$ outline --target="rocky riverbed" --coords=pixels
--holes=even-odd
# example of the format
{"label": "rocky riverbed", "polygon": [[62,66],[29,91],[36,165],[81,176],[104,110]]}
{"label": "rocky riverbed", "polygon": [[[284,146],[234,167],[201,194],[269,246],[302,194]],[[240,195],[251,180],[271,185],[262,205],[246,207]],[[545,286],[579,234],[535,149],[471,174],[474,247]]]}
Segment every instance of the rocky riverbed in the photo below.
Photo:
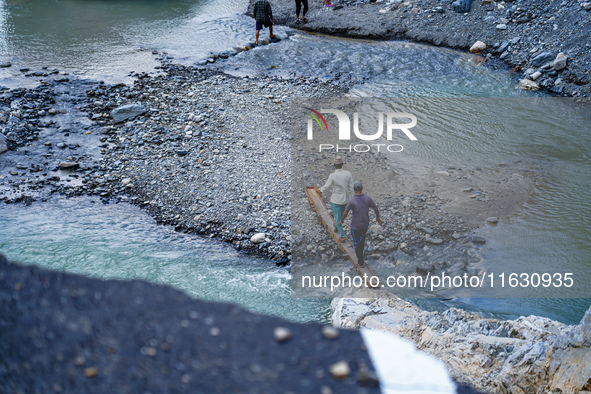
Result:
{"label": "rocky riverbed", "polygon": [[457,2],[471,5],[470,12],[455,12],[456,6],[453,1],[425,0],[334,0],[335,8],[324,7],[322,2],[311,2],[307,16],[309,22],[296,25],[294,2],[271,2],[276,23],[283,24],[305,31],[345,37],[384,40],[407,40],[466,50],[473,48],[473,52],[478,53],[477,61],[483,63],[491,57],[499,58],[521,75],[522,87],[528,89],[538,89],[543,88],[560,95],[588,97],[591,93],[591,43],[591,3],[580,0],[571,0],[548,2],[544,0],[517,0],[513,1],[471,0]]}

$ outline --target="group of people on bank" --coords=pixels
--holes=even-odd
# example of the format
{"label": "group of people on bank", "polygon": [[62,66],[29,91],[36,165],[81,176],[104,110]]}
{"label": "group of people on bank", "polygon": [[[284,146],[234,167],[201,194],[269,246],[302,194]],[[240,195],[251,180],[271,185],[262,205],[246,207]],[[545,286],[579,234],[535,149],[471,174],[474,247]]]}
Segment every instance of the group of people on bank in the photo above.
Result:
{"label": "group of people on bank", "polygon": [[[255,44],[258,45],[259,36],[260,32],[263,28],[268,27],[270,32],[269,37],[272,40],[277,38],[273,33],[273,25],[274,21],[271,6],[268,0],[257,0],[254,5],[253,13],[255,20],[256,35]],[[308,0],[295,0],[296,18],[295,24],[300,24],[300,22],[308,22],[306,15],[308,8]],[[324,6],[329,7],[334,7],[330,0],[324,0]],[[302,16],[300,20],[300,10],[302,12]]]}
{"label": "group of people on bank", "polygon": [[321,196],[327,190],[332,189],[332,193],[330,201],[335,223],[335,231],[339,232],[341,242],[346,242],[346,236],[343,227],[343,223],[350,212],[352,213],[351,226],[350,224],[352,240],[359,266],[363,267],[365,263],[364,255],[365,243],[370,221],[369,216],[369,209],[372,208],[376,216],[376,220],[378,224],[382,223],[379,212],[379,210],[374,201],[370,196],[363,193],[363,185],[361,181],[354,181],[350,172],[342,168],[344,163],[341,156],[336,156],[333,163],[335,171],[330,174],[325,184],[320,189]]}

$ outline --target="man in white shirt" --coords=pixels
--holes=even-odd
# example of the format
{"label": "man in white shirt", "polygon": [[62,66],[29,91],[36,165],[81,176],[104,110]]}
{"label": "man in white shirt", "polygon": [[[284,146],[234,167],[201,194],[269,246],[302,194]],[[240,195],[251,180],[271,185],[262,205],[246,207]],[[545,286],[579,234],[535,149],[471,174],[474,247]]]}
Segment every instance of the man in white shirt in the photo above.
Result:
{"label": "man in white shirt", "polygon": [[341,156],[336,156],[334,162],[335,172],[329,175],[328,179],[325,184],[320,190],[321,194],[325,192],[326,189],[332,188],[332,193],[330,201],[335,223],[335,228],[339,233],[341,242],[345,242],[346,238],[343,228],[339,224],[343,212],[349,199],[353,193],[353,178],[350,172],[342,169],[343,165],[343,161]]}

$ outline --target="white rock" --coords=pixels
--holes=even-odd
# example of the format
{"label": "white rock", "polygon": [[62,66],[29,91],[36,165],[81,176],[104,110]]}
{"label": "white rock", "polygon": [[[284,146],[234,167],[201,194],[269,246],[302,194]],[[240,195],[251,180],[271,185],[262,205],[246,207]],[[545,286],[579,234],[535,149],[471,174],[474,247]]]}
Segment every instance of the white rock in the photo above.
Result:
{"label": "white rock", "polygon": [[531,80],[527,79],[521,79],[516,87],[526,90],[537,90],[539,89],[539,85],[535,82]]}
{"label": "white rock", "polygon": [[496,29],[501,30],[505,30],[507,29],[507,25],[503,23],[501,23],[496,25]]}
{"label": "white rock", "polygon": [[377,224],[370,226],[370,229],[372,233],[377,234],[381,233],[383,230],[382,226],[378,225],[380,224]]}
{"label": "white rock", "polygon": [[344,379],[348,377],[350,375],[351,371],[349,366],[347,362],[345,361],[340,361],[330,366],[329,370],[331,374],[332,377],[336,379]]}
{"label": "white rock", "polygon": [[486,49],[486,47],[487,47],[485,43],[481,41],[477,41],[471,46],[470,51],[472,53],[479,53]]}
{"label": "white rock", "polygon": [[535,71],[537,72],[532,73],[530,77],[531,79],[535,81],[535,80],[539,78],[542,74],[540,71]]}
{"label": "white rock", "polygon": [[258,233],[254,235],[253,235],[250,240],[251,242],[256,244],[264,242],[266,237],[265,233]]}
{"label": "white rock", "polygon": [[553,61],[552,66],[555,70],[559,71],[565,68],[567,63],[567,58],[565,54],[561,52],[560,52]]}
{"label": "white rock", "polygon": [[497,224],[498,222],[498,218],[496,217],[490,217],[486,219],[487,223],[492,224]]}
{"label": "white rock", "polygon": [[335,339],[339,337],[339,330],[331,326],[327,325],[322,327],[322,335],[327,339]]}
{"label": "white rock", "polygon": [[276,341],[280,343],[283,343],[288,341],[292,336],[291,332],[288,328],[282,327],[276,327],[273,334]]}

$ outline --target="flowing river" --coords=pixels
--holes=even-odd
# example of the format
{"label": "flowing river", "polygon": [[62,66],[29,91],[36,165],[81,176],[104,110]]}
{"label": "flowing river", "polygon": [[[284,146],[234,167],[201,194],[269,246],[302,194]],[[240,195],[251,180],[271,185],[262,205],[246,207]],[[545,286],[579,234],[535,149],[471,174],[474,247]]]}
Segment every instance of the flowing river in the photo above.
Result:
{"label": "flowing river", "polygon": [[[288,268],[273,268],[268,262],[238,254],[229,247],[157,226],[144,212],[126,204],[103,205],[90,199],[56,200],[43,203],[0,206],[0,251],[11,259],[103,278],[143,279],[174,286],[196,297],[238,303],[249,309],[297,320],[329,321],[329,300],[290,299]],[[10,0],[0,3],[0,61],[13,63],[12,67],[0,69],[0,84],[8,87],[33,83],[20,72],[21,67],[58,69],[87,78],[116,82],[128,81],[129,72],[153,72],[158,63],[152,51],[166,52],[176,62],[191,64],[230,47],[254,41],[254,20],[242,15],[247,1],[193,0],[156,1]],[[591,267],[591,205],[589,186],[591,139],[586,133],[575,134],[558,124],[554,130],[541,135],[532,131],[516,138],[505,130],[492,128],[477,135],[460,134],[425,136],[445,145],[445,155],[427,143],[414,154],[426,165],[469,164],[477,152],[479,164],[493,166],[501,162],[544,160],[551,164],[543,179],[512,222],[502,222],[496,229],[484,228],[480,232],[489,240],[483,256],[493,264],[510,266],[516,262],[544,263],[564,261],[587,275]],[[401,42],[377,42],[341,39],[290,32],[291,37],[278,44],[258,48],[232,57],[220,67],[237,75],[301,75],[354,80],[353,96],[392,97],[533,97],[541,95],[515,90],[516,78],[501,67],[484,67],[473,64],[471,54]],[[457,306],[504,318],[535,313],[569,323],[577,323],[591,303],[591,299],[550,299],[537,297],[529,299],[474,299],[425,304],[431,308]],[[417,104],[416,111],[433,111]],[[544,113],[532,114],[537,121]],[[289,29],[279,28],[279,33],[286,34]],[[473,105],[468,111],[479,111]]]}

